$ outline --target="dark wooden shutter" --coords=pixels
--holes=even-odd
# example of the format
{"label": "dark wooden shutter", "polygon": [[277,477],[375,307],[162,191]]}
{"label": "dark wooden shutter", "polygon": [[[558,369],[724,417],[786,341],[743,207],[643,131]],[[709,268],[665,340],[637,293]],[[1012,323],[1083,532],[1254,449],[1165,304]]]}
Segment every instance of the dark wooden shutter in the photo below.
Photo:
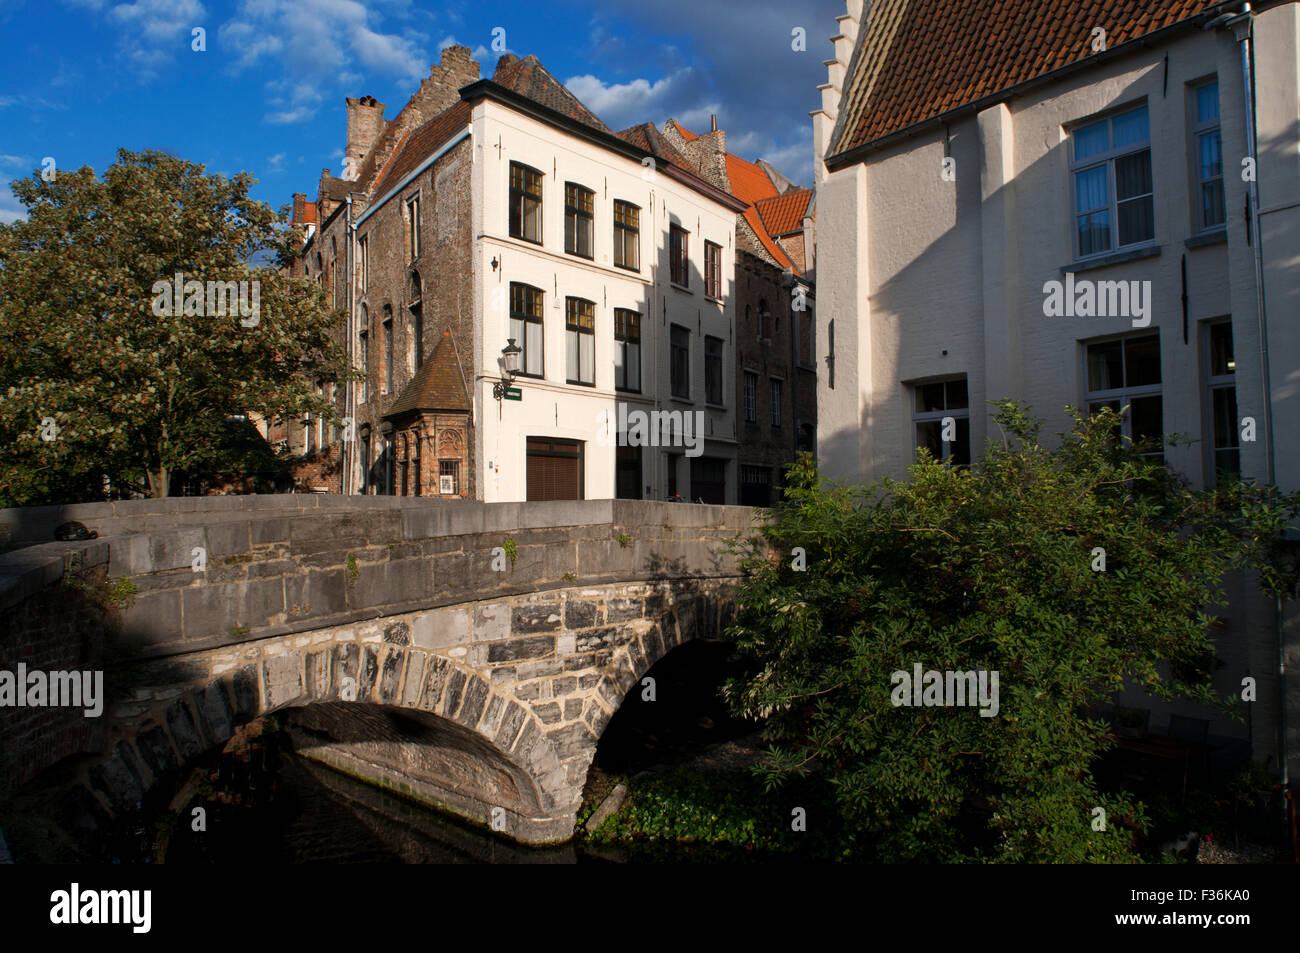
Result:
{"label": "dark wooden shutter", "polygon": [[581,442],[546,438],[527,438],[527,453],[526,496],[528,501],[563,500],[579,500],[583,498],[583,448]]}

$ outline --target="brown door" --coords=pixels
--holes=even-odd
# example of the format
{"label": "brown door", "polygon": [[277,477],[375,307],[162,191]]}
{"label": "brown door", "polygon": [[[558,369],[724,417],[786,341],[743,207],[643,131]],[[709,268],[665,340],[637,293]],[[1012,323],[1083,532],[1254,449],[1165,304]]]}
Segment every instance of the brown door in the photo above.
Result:
{"label": "brown door", "polygon": [[576,441],[529,437],[527,441],[527,501],[561,500],[583,500],[583,443]]}

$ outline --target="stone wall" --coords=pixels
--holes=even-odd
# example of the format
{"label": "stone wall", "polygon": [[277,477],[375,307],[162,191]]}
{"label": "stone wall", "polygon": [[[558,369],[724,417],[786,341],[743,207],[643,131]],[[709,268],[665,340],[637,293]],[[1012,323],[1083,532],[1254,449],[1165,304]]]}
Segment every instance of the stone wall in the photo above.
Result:
{"label": "stone wall", "polygon": [[[373,715],[354,721],[333,708],[303,715],[303,727],[319,737],[310,756],[485,823],[501,808],[505,833],[524,841],[567,840],[599,735],[629,689],[672,647],[691,638],[722,636],[739,570],[726,540],[755,531],[751,509],[628,501],[481,504],[392,499],[298,498],[244,498],[250,511],[236,511],[222,498],[183,499],[110,504],[80,514],[88,520],[158,522],[145,531],[83,543],[44,544],[0,557],[0,597],[17,623],[6,634],[5,657],[37,657],[37,649],[58,652],[39,664],[70,668],[86,657],[92,628],[77,628],[72,601],[60,597],[64,550],[87,552],[113,579],[126,576],[138,591],[107,638],[115,689],[93,735],[64,731],[24,779],[69,754],[89,756],[66,767],[77,779],[58,788],[71,829],[93,829],[202,752],[227,740],[237,724],[279,709],[356,703],[413,713],[405,721],[423,726],[414,738],[386,734]],[[194,571],[193,550],[205,553],[204,571]],[[28,740],[5,747],[23,759]]]}

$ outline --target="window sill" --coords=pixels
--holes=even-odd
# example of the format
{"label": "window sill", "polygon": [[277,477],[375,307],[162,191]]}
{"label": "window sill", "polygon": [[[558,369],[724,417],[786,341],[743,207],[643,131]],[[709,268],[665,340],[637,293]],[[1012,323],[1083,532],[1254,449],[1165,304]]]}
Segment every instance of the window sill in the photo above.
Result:
{"label": "window sill", "polygon": [[1061,275],[1076,274],[1101,268],[1158,256],[1161,254],[1161,245],[1151,245],[1142,247],[1115,252],[1104,255],[1075,262],[1060,268]]}
{"label": "window sill", "polygon": [[719,403],[707,402],[707,400],[705,405],[708,409],[725,411],[727,409],[725,404]]}
{"label": "window sill", "polygon": [[642,273],[639,266],[629,266],[615,262],[614,267],[622,270],[638,274]]}
{"label": "window sill", "polygon": [[595,262],[595,255],[584,255],[580,253],[566,249],[565,254],[572,257],[586,261]]}
{"label": "window sill", "polygon": [[566,385],[595,388],[594,382],[586,382],[574,380],[566,380]]}
{"label": "window sill", "polygon": [[673,394],[669,399],[674,402],[693,406],[695,402],[688,396],[684,396]]}
{"label": "window sill", "polygon": [[695,294],[689,287],[670,280],[670,287],[678,291],[689,294]]}
{"label": "window sill", "polygon": [[1224,228],[1205,232],[1188,238],[1184,242],[1185,248],[1189,249],[1227,243],[1227,232]]}
{"label": "window sill", "polygon": [[543,240],[536,240],[519,235],[516,235],[512,233],[508,233],[508,237],[514,240],[523,242],[537,246],[543,246]]}

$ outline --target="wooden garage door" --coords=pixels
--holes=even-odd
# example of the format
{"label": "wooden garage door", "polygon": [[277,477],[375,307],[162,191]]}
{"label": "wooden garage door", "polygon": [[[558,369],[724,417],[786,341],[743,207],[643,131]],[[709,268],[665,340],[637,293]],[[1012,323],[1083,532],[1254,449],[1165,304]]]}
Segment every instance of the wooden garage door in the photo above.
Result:
{"label": "wooden garage door", "polygon": [[583,500],[583,443],[575,441],[530,437],[527,441],[527,500]]}

